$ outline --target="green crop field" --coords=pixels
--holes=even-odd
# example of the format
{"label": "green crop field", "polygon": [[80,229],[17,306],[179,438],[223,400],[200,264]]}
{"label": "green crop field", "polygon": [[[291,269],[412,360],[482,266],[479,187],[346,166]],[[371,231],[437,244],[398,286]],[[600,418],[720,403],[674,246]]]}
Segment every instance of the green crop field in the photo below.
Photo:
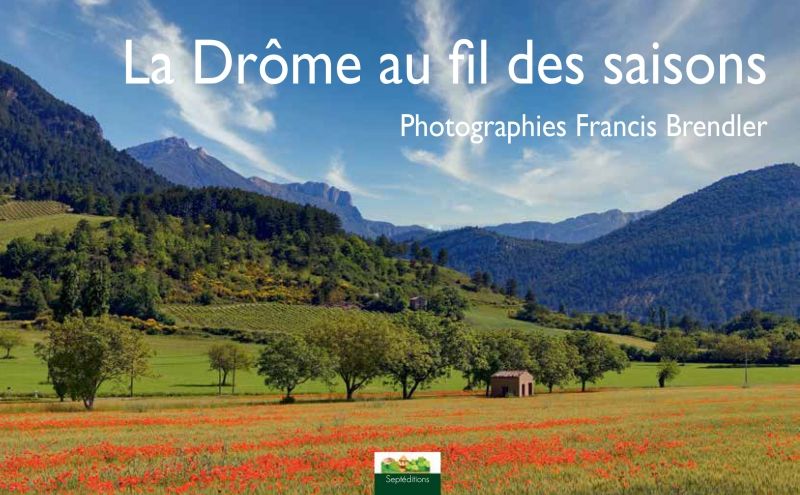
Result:
{"label": "green crop field", "polygon": [[[169,336],[146,336],[147,341],[156,354],[151,361],[154,376],[136,383],[136,395],[205,395],[217,393],[216,373],[209,369],[206,354],[209,347],[221,338],[173,335]],[[14,350],[12,359],[0,359],[0,395],[10,388],[9,395],[31,395],[38,391],[41,396],[53,396],[52,390],[45,380],[46,368],[33,354],[33,344],[45,336],[41,331],[19,330],[25,337],[25,345]],[[739,386],[743,384],[744,369],[703,364],[688,364],[681,367],[681,373],[671,386],[689,386],[708,385]],[[594,388],[636,388],[656,386],[656,363],[633,363],[631,367],[621,374],[609,373]],[[781,367],[757,367],[749,369],[750,385],[784,384],[800,383],[800,366]],[[237,377],[237,393],[246,394],[278,393],[266,388],[258,375],[252,371],[239,373]],[[466,383],[457,371],[435,383],[430,390],[436,392],[462,390]],[[300,394],[315,393],[341,395],[343,386],[335,380],[332,388],[323,383],[314,382],[303,385],[296,391]],[[388,393],[393,389],[379,378],[360,393]],[[101,389],[101,395],[125,395],[125,389],[122,384],[108,383]],[[257,355],[260,346],[248,343],[247,348],[253,356]],[[14,326],[8,321],[2,327],[9,328]],[[225,395],[230,393],[230,387],[224,389]],[[568,389],[577,390],[577,384]]]}
{"label": "green crop field", "polygon": [[32,238],[39,233],[48,233],[54,230],[72,231],[81,220],[86,220],[93,224],[98,225],[111,219],[111,217],[68,213],[68,205],[54,201],[19,201],[11,200],[0,204],[0,248],[4,248],[12,239],[21,237]]}
{"label": "green crop field", "polygon": [[328,315],[353,310],[306,305],[298,305],[279,303],[264,302],[260,303],[244,303],[203,306],[199,305],[166,305],[161,308],[165,313],[173,317],[178,325],[197,327],[212,327],[259,331],[295,331],[307,329],[313,323]]}
{"label": "green crop field", "polygon": [[55,230],[71,232],[81,220],[86,220],[93,224],[98,225],[111,219],[110,217],[105,217],[90,215],[63,213],[60,214],[50,215],[25,219],[4,221],[0,222],[0,248],[3,248],[13,239],[22,237],[31,238],[40,233],[48,233]]}

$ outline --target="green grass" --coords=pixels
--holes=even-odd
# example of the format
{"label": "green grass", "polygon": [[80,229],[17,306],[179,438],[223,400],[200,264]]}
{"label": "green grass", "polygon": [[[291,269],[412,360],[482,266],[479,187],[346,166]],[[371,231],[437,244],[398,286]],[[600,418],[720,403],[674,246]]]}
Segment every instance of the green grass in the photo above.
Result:
{"label": "green grass", "polygon": [[[209,370],[206,352],[209,347],[221,339],[213,337],[174,336],[145,336],[155,354],[150,363],[155,376],[138,381],[135,386],[136,395],[208,395],[217,393],[217,372]],[[30,395],[37,391],[42,395],[53,396],[52,388],[45,382],[46,368],[33,354],[33,344],[45,337],[41,331],[19,330],[25,336],[26,344],[12,352],[13,359],[0,359],[0,395],[10,386],[14,394]],[[237,373],[237,393],[252,394],[277,393],[277,391],[265,388],[261,377],[252,371]],[[445,379],[434,385],[433,390],[460,390],[465,385],[457,372],[449,379]],[[297,393],[329,393],[332,389],[324,383],[316,382],[303,385]],[[124,395],[126,390],[123,384],[109,383],[101,388],[100,395]],[[392,389],[383,384],[381,380],[377,380],[363,391],[369,393],[385,392]],[[261,346],[253,344],[243,344],[255,358]],[[333,387],[333,393],[339,393],[341,388],[338,382]],[[231,393],[228,386],[223,393]]]}
{"label": "green grass", "polygon": [[[296,305],[265,302],[267,303],[247,303],[203,306],[199,305],[166,305],[161,308],[165,313],[173,317],[179,326],[228,328],[255,331],[302,331],[327,315],[346,310],[306,305]],[[473,327],[491,330],[502,329],[538,330],[551,334],[562,334],[572,331],[544,327],[528,322],[509,318],[508,313],[512,306],[497,304],[493,305],[474,305],[467,311],[466,322]],[[607,334],[602,334],[615,342],[652,350],[654,343],[637,337]]]}
{"label": "green grass", "polygon": [[[156,353],[151,362],[155,376],[137,382],[135,387],[136,395],[209,395],[217,393],[216,373],[208,369],[206,353],[210,345],[219,340],[215,337],[174,336],[146,336],[147,341]],[[44,396],[53,396],[52,389],[44,380],[46,373],[45,367],[33,354],[33,344],[45,336],[41,331],[19,330],[25,336],[26,344],[12,352],[13,359],[0,359],[0,395],[10,386],[14,395],[30,395],[37,391]],[[743,369],[704,364],[688,364],[681,367],[680,376],[669,386],[701,386],[716,385],[741,386],[743,382]],[[621,374],[609,373],[594,387],[636,388],[656,386],[656,363],[635,363]],[[755,385],[800,383],[800,366],[785,367],[756,367],[749,370],[750,384]],[[237,373],[237,393],[244,394],[278,393],[265,387],[261,378],[254,371]],[[457,371],[432,385],[431,391],[460,391],[466,384]],[[316,382],[305,384],[296,393],[341,394],[343,388],[337,379],[332,389],[324,383]],[[124,385],[109,382],[101,390],[101,395],[124,395],[126,391]],[[363,393],[391,392],[392,388],[378,379],[364,389]],[[260,345],[245,345],[255,357],[259,351]],[[577,383],[567,388],[577,390]],[[225,388],[223,393],[230,394],[230,388]],[[9,322],[4,327],[13,327]]]}
{"label": "green grass", "polygon": [[[477,328],[494,329],[501,329],[538,330],[550,334],[563,334],[574,330],[558,329],[540,326],[529,322],[513,319],[507,315],[511,307],[491,306],[476,306],[468,310],[466,314],[466,319],[467,323]],[[630,336],[610,334],[602,334],[618,344],[625,344],[645,349],[650,350],[655,346],[655,343],[641,338]]]}
{"label": "green grass", "polygon": [[50,215],[13,220],[0,221],[0,248],[4,248],[12,239],[21,237],[32,238],[37,234],[44,233],[48,233],[55,230],[71,232],[81,220],[86,220],[95,225],[98,225],[111,219],[111,217],[106,217],[90,215],[66,213],[59,213]]}

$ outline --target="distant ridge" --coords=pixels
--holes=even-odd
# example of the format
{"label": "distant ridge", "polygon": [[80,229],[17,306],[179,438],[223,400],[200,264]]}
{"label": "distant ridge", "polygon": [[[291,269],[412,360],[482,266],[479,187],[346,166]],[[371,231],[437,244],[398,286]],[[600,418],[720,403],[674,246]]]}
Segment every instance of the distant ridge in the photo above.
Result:
{"label": "distant ridge", "polygon": [[235,188],[251,191],[259,190],[252,183],[200,148],[191,148],[186,140],[178,137],[170,137],[162,140],[151,142],[132,147],[125,150],[134,158],[160,175],[177,184],[197,188],[211,186]]}
{"label": "distant ridge", "polygon": [[623,212],[617,209],[613,209],[600,213],[589,213],[554,223],[546,222],[528,221],[516,223],[506,223],[498,225],[485,227],[485,229],[500,234],[521,239],[536,240],[543,240],[568,243],[582,243],[600,237],[625,226],[629,223],[638,220],[651,213],[651,211],[629,212]]}
{"label": "distant ridge", "polygon": [[411,232],[429,232],[421,226],[396,226],[390,223],[364,219],[357,207],[353,205],[350,193],[321,182],[314,182],[279,184],[257,177],[245,178],[200,148],[192,148],[184,138],[172,137],[132,147],[126,150],[132,156],[151,169],[175,183],[191,187],[219,186],[257,192],[272,197],[299,204],[309,204],[326,210],[337,215],[346,231],[368,238],[374,238],[384,235],[391,238]]}

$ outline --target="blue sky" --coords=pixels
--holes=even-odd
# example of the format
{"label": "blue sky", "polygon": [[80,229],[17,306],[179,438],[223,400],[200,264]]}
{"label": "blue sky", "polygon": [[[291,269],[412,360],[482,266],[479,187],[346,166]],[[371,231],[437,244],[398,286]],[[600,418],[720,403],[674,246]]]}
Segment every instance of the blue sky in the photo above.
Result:
{"label": "blue sky", "polygon": [[[172,135],[184,136],[192,145],[201,146],[244,175],[257,175],[272,180],[323,180],[351,191],[366,218],[435,226],[474,225],[526,220],[558,220],[582,213],[616,208],[631,210],[657,208],[726,175],[779,162],[798,161],[800,53],[800,8],[796,2],[718,1],[497,2],[429,0],[392,2],[276,1],[228,2],[202,1],[24,0],[4,2],[0,58],[25,70],[51,92],[97,118],[111,143],[121,148]],[[762,138],[574,138],[520,138],[510,145],[496,138],[476,147],[458,139],[401,138],[400,114],[417,112],[426,120],[457,118],[494,120],[517,119],[521,113],[571,123],[577,113],[588,113],[594,118],[637,119],[641,114],[662,124],[666,112],[698,119],[720,119],[739,111],[747,119],[770,121]],[[279,39],[283,53],[355,53],[362,63],[362,82],[356,85],[267,85],[254,76],[243,87],[230,82],[200,88],[191,83],[193,40],[200,38],[219,39],[235,53],[266,54],[265,43],[272,37]],[[651,54],[654,40],[661,44],[660,53],[699,54],[764,53],[768,80],[762,85],[609,86],[602,83],[602,58],[610,52]],[[537,54],[581,52],[586,80],[578,86],[509,85],[504,65],[531,38]],[[489,86],[454,86],[442,76],[453,40],[464,37],[489,40]],[[170,53],[179,83],[166,87],[125,85],[124,40],[131,37],[138,48]],[[432,57],[432,81],[428,86],[385,86],[378,83],[380,54],[424,53]],[[181,78],[175,64],[187,66],[189,76]]]}

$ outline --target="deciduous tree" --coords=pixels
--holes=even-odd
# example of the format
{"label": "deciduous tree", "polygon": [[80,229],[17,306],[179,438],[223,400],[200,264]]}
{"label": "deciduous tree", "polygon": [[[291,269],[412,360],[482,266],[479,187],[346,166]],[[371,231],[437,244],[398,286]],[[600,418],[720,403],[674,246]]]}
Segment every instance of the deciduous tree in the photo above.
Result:
{"label": "deciduous tree", "polygon": [[345,386],[347,400],[352,400],[353,394],[371,381],[385,372],[385,364],[393,346],[393,337],[398,331],[387,318],[348,311],[344,311],[334,316],[328,316],[313,327],[310,332],[311,343],[324,349],[332,360],[332,369],[342,380]]}
{"label": "deciduous tree", "polygon": [[263,341],[264,347],[256,363],[258,374],[263,376],[265,385],[285,391],[284,403],[293,401],[292,392],[298,386],[312,379],[321,378],[327,379],[331,372],[331,365],[330,360],[324,351],[319,347],[311,344],[301,336],[294,333],[272,332],[265,335]]}
{"label": "deciduous tree", "polygon": [[680,369],[676,360],[667,358],[662,358],[657,369],[657,376],[659,387],[664,389],[666,382],[671,381],[680,373]]}
{"label": "deciduous tree", "polygon": [[208,349],[207,353],[209,361],[210,369],[218,372],[219,376],[218,383],[218,387],[227,386],[227,379],[229,375],[237,370],[246,370],[250,368],[252,364],[252,358],[248,352],[239,345],[233,342],[224,342],[214,344]]}
{"label": "deciduous tree", "polygon": [[611,340],[595,333],[586,331],[576,331],[567,335],[567,341],[576,348],[580,357],[574,372],[581,384],[581,391],[585,391],[587,382],[594,383],[601,378],[607,371],[615,371],[619,373],[629,366],[629,362],[624,352]]}
{"label": "deciduous tree", "polygon": [[466,357],[465,349],[467,342],[466,331],[461,324],[441,319],[422,312],[404,313],[396,320],[400,331],[396,336],[392,353],[387,357],[386,368],[391,381],[401,387],[403,399],[411,399],[416,390],[427,386],[433,381],[448,374],[451,368],[462,365]]}
{"label": "deciduous tree", "polygon": [[52,323],[45,347],[39,351],[39,355],[46,358],[50,376],[57,393],[70,396],[75,400],[82,400],[86,409],[92,409],[100,386],[110,380],[119,380],[126,377],[126,343],[135,338],[131,334],[134,330],[118,321],[106,316],[88,318],[68,316],[63,323]]}
{"label": "deciduous tree", "polygon": [[0,348],[5,349],[5,354],[4,359],[11,359],[11,352],[13,348],[23,345],[24,341],[21,334],[16,331],[6,330],[2,330],[0,333]]}

